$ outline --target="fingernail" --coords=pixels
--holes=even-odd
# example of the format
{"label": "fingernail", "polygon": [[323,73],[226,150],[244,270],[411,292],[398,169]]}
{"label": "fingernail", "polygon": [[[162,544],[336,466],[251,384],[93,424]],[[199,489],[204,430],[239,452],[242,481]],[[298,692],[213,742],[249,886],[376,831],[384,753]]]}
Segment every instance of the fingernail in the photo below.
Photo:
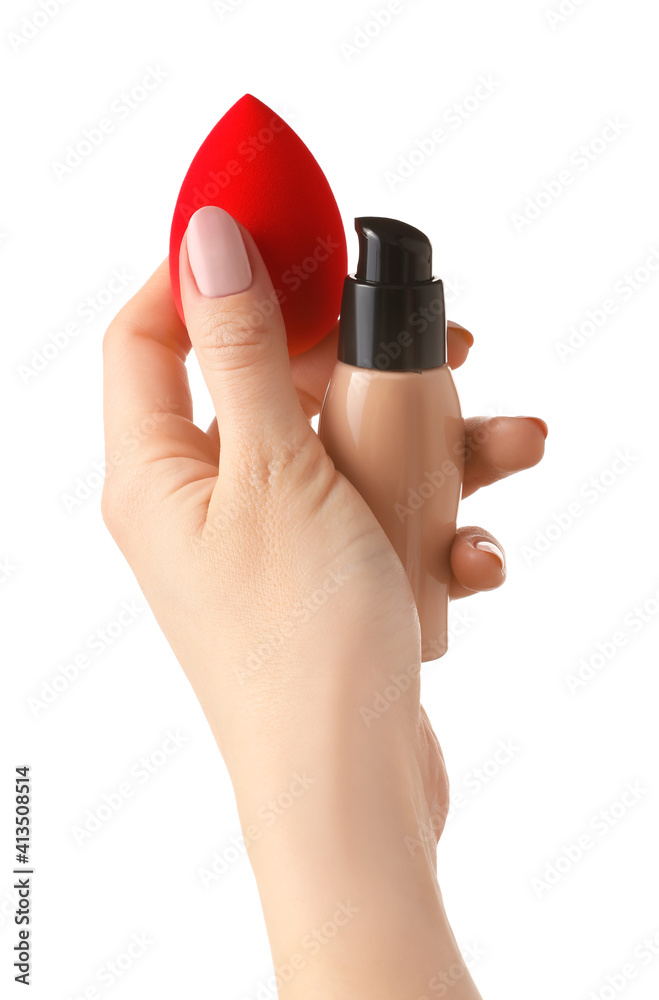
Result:
{"label": "fingernail", "polygon": [[449,321],[448,324],[452,329],[465,339],[469,347],[472,347],[474,343],[474,338],[470,331],[465,328],[459,324],[453,321]]}
{"label": "fingernail", "polygon": [[502,570],[504,569],[505,559],[503,552],[497,545],[488,540],[481,540],[474,544],[475,548],[489,553],[495,556],[499,561]]}
{"label": "fingernail", "polygon": [[200,293],[206,297],[216,297],[230,295],[248,289],[252,282],[252,274],[246,248],[239,227],[229,213],[216,206],[205,206],[196,211],[190,220],[187,230],[187,250],[191,268]]}
{"label": "fingernail", "polygon": [[540,418],[536,417],[530,417],[526,416],[521,418],[535,422],[542,432],[546,440],[548,433],[548,426],[546,422]]}

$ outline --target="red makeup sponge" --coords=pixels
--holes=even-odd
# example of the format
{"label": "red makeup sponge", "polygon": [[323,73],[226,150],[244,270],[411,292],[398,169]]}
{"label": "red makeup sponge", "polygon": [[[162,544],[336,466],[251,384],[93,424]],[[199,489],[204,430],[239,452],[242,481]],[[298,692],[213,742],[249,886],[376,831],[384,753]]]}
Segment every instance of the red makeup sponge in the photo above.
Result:
{"label": "red makeup sponge", "polygon": [[229,109],[201,145],[185,177],[176,204],[171,230],[169,260],[172,293],[179,313],[184,320],[179,283],[179,249],[191,215],[200,207],[213,204],[227,211],[250,231],[263,257],[283,312],[291,357],[321,341],[337,320],[347,264],[346,240],[340,212],[324,173],[301,139],[274,111],[248,93]]}

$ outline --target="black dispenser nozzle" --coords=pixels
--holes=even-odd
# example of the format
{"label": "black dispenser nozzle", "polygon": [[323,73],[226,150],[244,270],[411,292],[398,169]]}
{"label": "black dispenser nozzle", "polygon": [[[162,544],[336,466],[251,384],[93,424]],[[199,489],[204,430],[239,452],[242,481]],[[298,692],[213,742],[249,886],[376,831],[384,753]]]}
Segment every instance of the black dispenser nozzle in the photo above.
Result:
{"label": "black dispenser nozzle", "polygon": [[397,220],[381,217],[359,217],[354,220],[359,242],[359,259],[356,273],[345,278],[341,309],[338,359],[348,364],[367,368],[394,371],[420,371],[441,366],[446,363],[446,323],[442,280],[432,277],[432,247],[426,235],[414,227]]}

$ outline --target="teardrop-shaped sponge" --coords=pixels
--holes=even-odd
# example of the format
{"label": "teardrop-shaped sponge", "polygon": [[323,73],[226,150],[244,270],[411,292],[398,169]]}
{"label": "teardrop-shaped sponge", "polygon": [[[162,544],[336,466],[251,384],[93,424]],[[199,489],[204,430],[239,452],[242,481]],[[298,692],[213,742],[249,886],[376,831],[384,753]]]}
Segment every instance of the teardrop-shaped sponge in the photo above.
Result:
{"label": "teardrop-shaped sponge", "polygon": [[[248,229],[262,254],[282,310],[287,332],[289,356],[296,355],[318,343],[330,330],[338,317],[347,265],[346,239],[340,212],[325,175],[307,147],[281,117],[249,93],[236,102],[217,123],[199,149],[185,177],[176,204],[171,230],[169,261],[172,292],[179,313],[183,319],[179,281],[179,251],[191,215],[201,206],[216,205],[227,211]],[[269,303],[262,304],[265,313],[271,308]]]}

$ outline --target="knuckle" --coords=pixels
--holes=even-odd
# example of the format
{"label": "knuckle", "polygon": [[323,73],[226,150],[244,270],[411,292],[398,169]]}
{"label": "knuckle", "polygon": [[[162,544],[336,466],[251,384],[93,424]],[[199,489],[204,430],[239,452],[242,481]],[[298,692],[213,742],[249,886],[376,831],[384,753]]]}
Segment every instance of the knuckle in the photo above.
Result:
{"label": "knuckle", "polygon": [[243,366],[254,361],[267,347],[270,334],[268,320],[256,303],[246,302],[238,305],[234,304],[231,309],[214,310],[205,314],[200,320],[197,331],[197,344],[208,364],[222,368]]}
{"label": "knuckle", "polygon": [[330,491],[336,477],[335,467],[314,432],[310,430],[295,440],[263,440],[246,442],[240,452],[238,481],[240,485],[249,497],[257,501],[276,500],[277,505],[312,501],[314,506]]}

